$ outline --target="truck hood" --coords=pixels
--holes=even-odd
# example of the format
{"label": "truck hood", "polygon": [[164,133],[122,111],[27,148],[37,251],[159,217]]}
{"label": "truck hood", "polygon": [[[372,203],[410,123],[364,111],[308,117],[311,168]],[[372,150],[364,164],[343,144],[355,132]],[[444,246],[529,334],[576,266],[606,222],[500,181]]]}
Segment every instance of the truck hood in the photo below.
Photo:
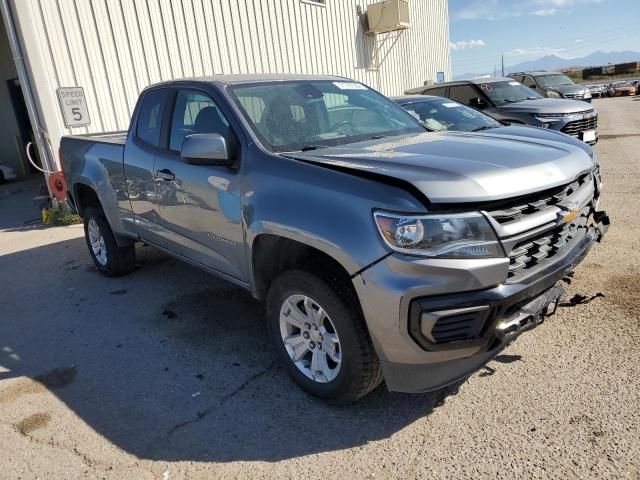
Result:
{"label": "truck hood", "polygon": [[568,113],[582,113],[593,110],[593,106],[586,102],[564,99],[543,98],[534,100],[526,100],[515,103],[502,105],[498,107],[501,112],[521,112],[533,114]]}
{"label": "truck hood", "polygon": [[282,155],[295,159],[332,168],[366,174],[381,175],[409,183],[434,203],[455,203],[491,201],[504,199],[541,191],[570,182],[580,174],[593,168],[595,162],[582,148],[566,143],[514,135],[499,135],[499,128],[482,132],[428,132],[367,141],[336,147],[329,147],[307,152],[291,152]]}

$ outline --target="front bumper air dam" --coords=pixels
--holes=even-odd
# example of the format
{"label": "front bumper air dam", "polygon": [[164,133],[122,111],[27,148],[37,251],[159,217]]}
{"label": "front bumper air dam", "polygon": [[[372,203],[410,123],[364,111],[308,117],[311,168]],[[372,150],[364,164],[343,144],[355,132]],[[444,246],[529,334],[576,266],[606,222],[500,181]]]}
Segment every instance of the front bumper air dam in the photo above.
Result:
{"label": "front bumper air dam", "polygon": [[[498,305],[501,312],[508,311],[509,307],[521,303],[527,299],[532,299],[504,318],[495,318],[489,327],[485,348],[470,357],[430,364],[405,364],[382,361],[384,376],[388,390],[409,393],[419,393],[437,390],[467,377],[485,365],[520,335],[540,324],[546,316],[554,314],[560,296],[565,290],[556,284],[570,271],[584,259],[594,242],[600,242],[608,229],[609,219],[605,212],[598,212],[593,216],[597,225],[589,227],[587,234],[569,255],[525,283],[503,285],[487,290],[450,295],[446,295],[452,309],[462,304],[491,305]],[[423,308],[428,310],[429,298],[416,300],[423,303]]]}

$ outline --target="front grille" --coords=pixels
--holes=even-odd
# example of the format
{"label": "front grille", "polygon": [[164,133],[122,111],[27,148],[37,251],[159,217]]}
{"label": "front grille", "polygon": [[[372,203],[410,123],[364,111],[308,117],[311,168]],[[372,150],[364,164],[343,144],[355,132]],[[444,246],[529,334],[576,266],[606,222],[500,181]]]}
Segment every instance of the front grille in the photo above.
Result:
{"label": "front grille", "polygon": [[567,185],[545,192],[541,195],[531,196],[522,199],[522,201],[504,208],[486,212],[500,224],[507,224],[518,220],[527,215],[538,212],[543,209],[557,204],[572,194],[592,178],[590,173],[585,173],[573,182]]}
{"label": "front grille", "polygon": [[581,213],[572,223],[562,225],[540,235],[536,237],[528,239],[515,245],[509,255],[510,263],[508,273],[509,278],[514,277],[518,272],[527,270],[545,262],[546,259],[550,259],[570,246],[574,240],[580,237],[586,232],[589,212],[589,207],[586,207]]}
{"label": "front grille", "polygon": [[561,130],[562,132],[575,137],[580,138],[580,134],[585,131],[592,130],[597,130],[597,116],[593,116],[593,117],[580,120],[573,121],[566,124]]}
{"label": "front grille", "polygon": [[578,94],[569,93],[564,95],[564,97],[568,99],[580,99],[584,98],[584,95],[582,94]]}
{"label": "front grille", "polygon": [[517,271],[530,268],[543,259],[553,257],[570,239],[570,230],[569,225],[566,225],[532,240],[528,240],[521,244],[516,245],[509,256],[510,260],[509,271],[509,277],[512,277]]}

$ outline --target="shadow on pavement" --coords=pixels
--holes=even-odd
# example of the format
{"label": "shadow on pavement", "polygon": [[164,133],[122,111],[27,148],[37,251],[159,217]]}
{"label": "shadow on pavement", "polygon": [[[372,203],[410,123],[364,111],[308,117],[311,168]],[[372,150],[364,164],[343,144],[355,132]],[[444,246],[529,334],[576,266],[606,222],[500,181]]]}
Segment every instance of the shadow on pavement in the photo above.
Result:
{"label": "shadow on pavement", "polygon": [[0,408],[11,408],[11,403],[28,400],[28,395],[52,392],[95,431],[120,448],[141,458],[171,461],[272,461],[358,446],[390,436],[442,405],[447,397],[456,393],[458,385],[434,393],[417,395],[392,394],[382,387],[348,408],[329,406],[303,393],[275,363],[267,337],[262,306],[246,292],[149,248],[138,247],[139,270],[126,277],[111,279],[100,276],[91,265],[83,238],[79,238],[0,256],[0,271],[14,280],[0,294],[0,309],[3,313],[3,332],[0,341],[0,366],[10,370],[0,374]]}
{"label": "shadow on pavement", "polygon": [[[44,177],[39,174],[34,174],[15,181],[11,181],[0,185],[0,230],[12,228],[25,228],[37,222],[41,222],[41,214],[33,199],[38,195],[40,189],[44,184]],[[28,220],[25,219],[25,210],[28,215]]]}

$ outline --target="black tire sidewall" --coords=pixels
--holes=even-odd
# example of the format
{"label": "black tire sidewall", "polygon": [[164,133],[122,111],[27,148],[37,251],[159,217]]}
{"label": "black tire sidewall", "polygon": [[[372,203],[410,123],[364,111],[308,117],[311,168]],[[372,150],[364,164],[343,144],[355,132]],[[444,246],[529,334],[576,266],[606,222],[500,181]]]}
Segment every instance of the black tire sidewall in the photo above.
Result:
{"label": "black tire sidewall", "polygon": [[[360,338],[363,333],[363,328],[358,328],[357,322],[363,322],[356,310],[347,302],[340,298],[336,291],[318,277],[303,271],[292,270],[282,274],[274,281],[267,298],[267,313],[269,334],[278,359],[295,381],[312,394],[318,397],[339,403],[355,400],[366,381],[363,376],[366,370],[363,359],[367,357],[362,346],[367,344],[367,339]],[[290,358],[283,343],[280,331],[280,309],[285,299],[296,294],[308,296],[324,309],[334,326],[339,338],[342,357],[341,367],[336,378],[330,382],[324,383],[315,382],[300,372]]]}
{"label": "black tire sidewall", "polygon": [[[97,269],[102,273],[108,276],[117,276],[125,274],[132,270],[135,265],[135,258],[132,250],[133,246],[123,248],[118,246],[114,235],[101,208],[95,207],[87,207],[83,215],[85,238],[90,255]],[[106,265],[102,265],[97,259],[94,253],[89,238],[88,229],[88,225],[91,219],[95,221],[104,240],[107,258]]]}

